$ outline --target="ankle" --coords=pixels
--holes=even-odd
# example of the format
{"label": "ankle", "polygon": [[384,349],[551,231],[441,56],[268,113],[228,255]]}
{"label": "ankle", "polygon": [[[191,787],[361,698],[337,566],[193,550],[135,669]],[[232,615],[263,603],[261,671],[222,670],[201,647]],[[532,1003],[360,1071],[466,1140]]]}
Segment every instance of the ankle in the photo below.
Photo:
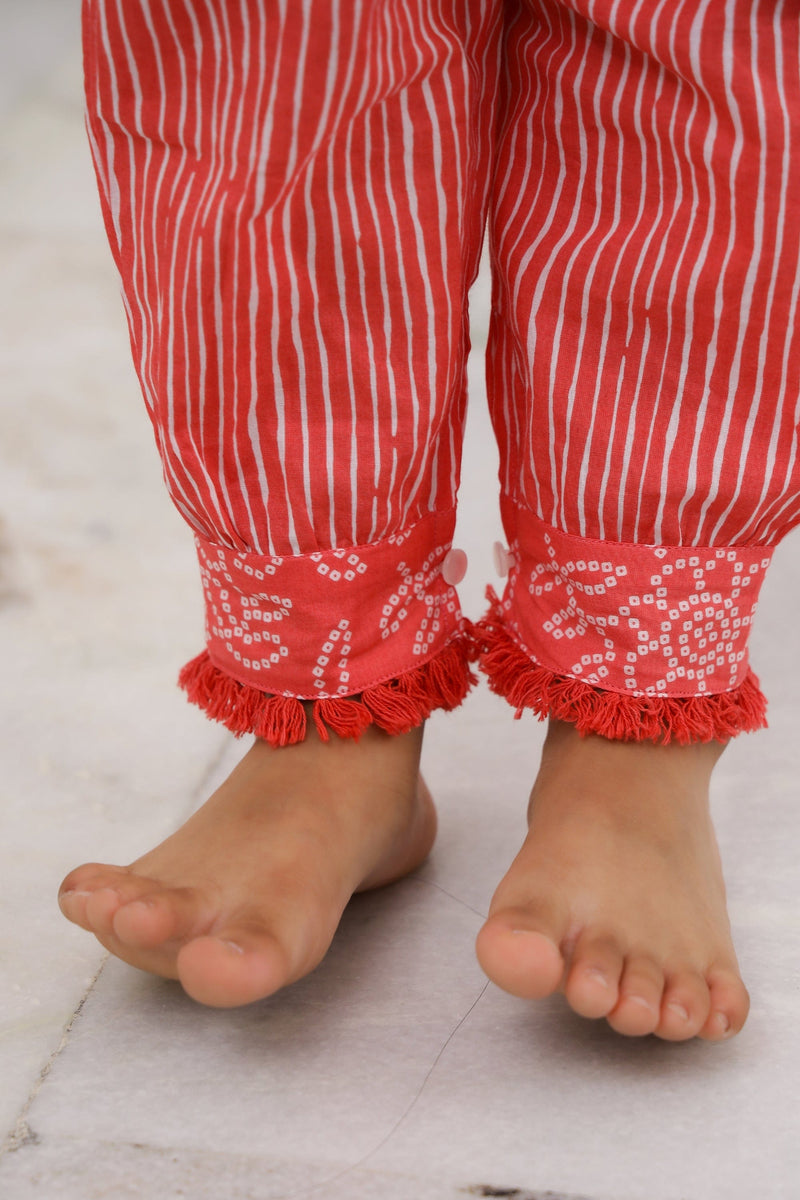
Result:
{"label": "ankle", "polygon": [[541,767],[531,795],[528,811],[529,825],[535,808],[539,811],[542,806],[599,811],[640,812],[644,804],[654,820],[660,811],[678,817],[681,810],[697,811],[698,807],[707,809],[712,772],[726,746],[720,742],[680,744],[610,740],[596,734],[581,734],[574,726],[551,717],[542,752]]}
{"label": "ankle", "polygon": [[692,742],[684,745],[674,741],[656,743],[648,739],[639,741],[609,739],[595,733],[581,733],[574,724],[560,720],[552,715],[548,718],[548,726],[543,749],[543,758],[553,758],[565,754],[571,756],[580,749],[586,756],[614,758],[627,761],[656,762],[683,762],[697,769],[706,768],[710,774],[728,744],[727,741]]}

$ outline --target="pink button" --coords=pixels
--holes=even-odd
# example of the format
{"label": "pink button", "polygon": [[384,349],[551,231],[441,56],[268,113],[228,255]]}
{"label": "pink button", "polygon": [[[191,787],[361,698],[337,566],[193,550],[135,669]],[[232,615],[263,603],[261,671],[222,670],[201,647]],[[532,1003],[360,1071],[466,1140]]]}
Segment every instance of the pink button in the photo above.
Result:
{"label": "pink button", "polygon": [[493,544],[493,553],[494,563],[498,576],[503,577],[507,576],[515,561],[514,557],[504,545],[498,541]]}
{"label": "pink button", "polygon": [[453,548],[445,556],[442,566],[442,577],[447,584],[455,586],[461,582],[466,574],[468,561],[466,553],[462,550]]}

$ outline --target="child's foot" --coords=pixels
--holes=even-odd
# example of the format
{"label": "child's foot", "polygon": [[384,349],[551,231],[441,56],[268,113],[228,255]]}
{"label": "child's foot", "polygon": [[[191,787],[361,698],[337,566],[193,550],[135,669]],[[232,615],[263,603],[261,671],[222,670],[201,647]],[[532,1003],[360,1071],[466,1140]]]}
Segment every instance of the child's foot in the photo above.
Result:
{"label": "child's foot", "polygon": [[581,737],[574,727],[551,719],[539,774],[531,795],[528,836],[493,898],[489,918],[478,936],[478,957],[486,973],[501,987],[518,996],[536,998],[562,989],[573,1010],[586,1017],[605,1017],[614,1030],[630,1036],[650,1034],[675,1041],[698,1036],[716,1041],[739,1031],[747,1016],[750,1000],[740,977],[730,932],[722,870],[708,803],[709,776],[724,747],[719,743],[663,746],[609,741],[598,736]]}
{"label": "child's foot", "polygon": [[127,868],[89,863],[71,872],[63,882],[58,898],[65,916],[93,933],[108,950],[137,967],[180,981],[188,994],[202,1003],[222,1007],[241,1005],[266,996],[311,971],[325,955],[351,894],[393,881],[411,871],[427,857],[436,835],[436,816],[431,797],[418,772],[423,728],[392,738],[371,726],[357,742],[335,738],[322,743],[310,721],[306,741],[277,751],[258,740],[223,785],[179,831]]}

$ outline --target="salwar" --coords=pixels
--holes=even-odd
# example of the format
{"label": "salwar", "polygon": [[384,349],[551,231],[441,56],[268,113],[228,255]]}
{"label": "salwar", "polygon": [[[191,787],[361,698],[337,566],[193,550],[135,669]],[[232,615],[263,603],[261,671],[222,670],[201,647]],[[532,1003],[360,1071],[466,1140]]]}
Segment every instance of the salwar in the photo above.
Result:
{"label": "salwar", "polygon": [[[800,357],[796,317],[800,277],[800,131],[800,15],[776,0],[570,0],[239,0],[84,0],[87,120],[108,236],[121,276],[135,362],[173,500],[195,533],[206,600],[207,649],[181,673],[188,696],[237,733],[251,731],[279,746],[303,738],[309,709],[322,732],[356,737],[370,722],[399,733],[465,698],[475,659],[515,708],[554,714],[607,737],[689,741],[728,737],[764,724],[765,702],[748,662],[747,638],[772,549],[800,519],[797,442]],[[463,564],[452,546],[466,404],[467,302],[487,228],[494,277],[486,385],[500,452],[501,509],[508,545],[497,554],[506,589],[476,628],[462,617],[456,590]]]}

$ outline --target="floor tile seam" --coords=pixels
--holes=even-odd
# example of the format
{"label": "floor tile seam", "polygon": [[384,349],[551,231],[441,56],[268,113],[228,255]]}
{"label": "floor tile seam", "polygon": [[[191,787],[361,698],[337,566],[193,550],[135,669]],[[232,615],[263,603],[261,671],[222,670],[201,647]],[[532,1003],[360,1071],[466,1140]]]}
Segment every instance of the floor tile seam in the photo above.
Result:
{"label": "floor tile seam", "polygon": [[[0,1145],[0,1160],[6,1155],[36,1140],[27,1122],[30,1111],[55,1064],[69,1042],[71,1033],[97,983],[106,964],[111,956],[106,954],[64,1027],[59,1043],[42,1067],[28,1095],[22,1105],[16,1120]],[[196,782],[189,790],[189,802],[193,809],[203,795],[209,781],[222,762],[229,745],[229,738],[223,737],[210,755]]]}
{"label": "floor tile seam", "polygon": [[35,1101],[57,1061],[69,1042],[71,1033],[97,983],[111,955],[106,954],[103,958],[79,1002],[63,1029],[59,1044],[52,1052],[41,1069],[35,1082],[21,1108],[15,1124],[8,1132],[0,1147],[0,1160],[8,1154],[20,1149],[25,1145],[36,1140],[28,1124],[28,1117]]}

